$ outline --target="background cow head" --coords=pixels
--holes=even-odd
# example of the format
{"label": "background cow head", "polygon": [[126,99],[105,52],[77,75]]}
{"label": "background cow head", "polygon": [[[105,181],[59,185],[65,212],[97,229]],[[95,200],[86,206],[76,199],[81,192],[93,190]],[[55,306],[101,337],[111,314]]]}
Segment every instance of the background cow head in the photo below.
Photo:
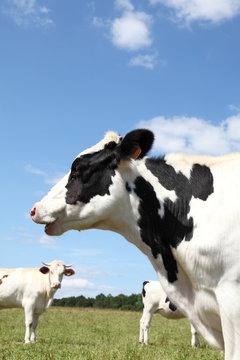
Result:
{"label": "background cow head", "polygon": [[39,269],[40,272],[44,274],[49,274],[50,284],[52,289],[57,289],[61,288],[61,284],[63,277],[63,275],[70,276],[74,275],[75,273],[73,269],[67,269],[72,266],[70,265],[65,265],[63,261],[59,260],[53,260],[52,262],[48,263],[43,263],[44,266]]}

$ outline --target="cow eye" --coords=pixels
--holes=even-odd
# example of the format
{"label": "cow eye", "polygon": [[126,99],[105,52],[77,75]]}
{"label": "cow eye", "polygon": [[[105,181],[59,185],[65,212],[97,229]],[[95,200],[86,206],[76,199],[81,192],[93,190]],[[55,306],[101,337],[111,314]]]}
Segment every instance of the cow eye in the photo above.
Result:
{"label": "cow eye", "polygon": [[78,178],[78,173],[77,172],[73,172],[71,173],[70,173],[69,177],[68,182],[72,180],[74,180]]}

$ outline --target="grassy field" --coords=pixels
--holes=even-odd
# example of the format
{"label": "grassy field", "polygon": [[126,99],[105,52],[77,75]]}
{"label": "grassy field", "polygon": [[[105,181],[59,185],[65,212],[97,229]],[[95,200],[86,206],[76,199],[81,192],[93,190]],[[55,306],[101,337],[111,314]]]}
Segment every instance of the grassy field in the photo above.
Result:
{"label": "grassy field", "polygon": [[154,315],[150,332],[150,346],[143,346],[138,343],[139,321],[141,314],[136,312],[92,309],[52,307],[42,316],[37,330],[38,340],[36,344],[23,345],[24,331],[24,324],[23,311],[19,309],[4,310],[0,312],[0,360],[119,360],[185,360],[189,359],[222,360],[223,358],[217,351],[210,348],[202,341],[200,349],[192,349],[190,345],[190,328],[187,320],[167,320],[158,315]]}

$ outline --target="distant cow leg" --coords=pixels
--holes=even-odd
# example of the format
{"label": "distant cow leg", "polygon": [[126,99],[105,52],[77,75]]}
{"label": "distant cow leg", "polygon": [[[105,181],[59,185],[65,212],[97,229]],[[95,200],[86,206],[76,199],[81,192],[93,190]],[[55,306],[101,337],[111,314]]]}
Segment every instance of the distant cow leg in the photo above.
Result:
{"label": "distant cow leg", "polygon": [[33,315],[33,319],[31,329],[30,342],[32,343],[36,342],[36,329],[38,322],[39,318],[39,314],[34,313]]}
{"label": "distant cow leg", "polygon": [[192,347],[196,347],[200,346],[200,342],[198,336],[198,335],[193,325],[191,324],[190,323],[191,329],[191,345]]}
{"label": "distant cow leg", "polygon": [[24,306],[25,318],[25,327],[26,325],[25,339],[24,339],[26,344],[31,342],[31,337],[33,321],[34,321],[33,308],[32,304],[28,304]]}
{"label": "distant cow leg", "polygon": [[148,329],[149,329],[152,318],[153,315],[156,310],[144,308],[142,318],[141,316],[140,323],[140,327],[139,342],[146,345],[148,344]]}

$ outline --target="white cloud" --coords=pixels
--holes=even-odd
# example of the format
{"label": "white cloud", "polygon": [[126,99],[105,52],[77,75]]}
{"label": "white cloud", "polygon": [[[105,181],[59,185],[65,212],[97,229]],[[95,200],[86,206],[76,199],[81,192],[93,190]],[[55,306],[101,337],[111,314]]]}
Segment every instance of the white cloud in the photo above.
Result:
{"label": "white cloud", "polygon": [[38,4],[38,0],[3,0],[1,8],[1,12],[12,19],[17,25],[27,27],[45,27],[49,26],[53,24],[53,20],[49,17],[50,10],[46,6],[42,6]]}
{"label": "white cloud", "polygon": [[89,281],[85,279],[77,278],[64,278],[63,281],[63,286],[65,287],[85,289],[91,290],[96,289],[96,285],[92,282]]}
{"label": "white cloud", "polygon": [[64,277],[63,279],[61,291],[58,292],[57,295],[58,298],[69,296],[80,296],[78,295],[90,296],[92,297],[98,295],[99,293],[110,294],[108,293],[116,294],[123,293],[127,290],[116,287],[111,286],[104,284],[105,279],[114,274],[109,274],[99,269],[81,266],[74,264],[73,263],[72,267],[75,271],[75,275],[70,277]]}
{"label": "white cloud", "polygon": [[47,176],[47,173],[37,168],[35,168],[31,165],[26,165],[25,169],[26,171],[31,173],[34,174],[44,176],[44,177]]}
{"label": "white cloud", "polygon": [[49,174],[42,170],[34,167],[31,165],[29,164],[25,166],[25,170],[30,173],[41,176],[44,180],[45,183],[49,185],[55,185],[58,181],[62,179],[65,174],[58,172],[59,173],[49,175]]}
{"label": "white cloud", "polygon": [[240,113],[240,106],[239,105],[231,104],[228,106],[230,108],[228,109],[236,113]]}
{"label": "white cloud", "polygon": [[86,249],[82,249],[76,248],[78,249],[73,248],[75,249],[71,249],[68,253],[68,257],[75,258],[82,256],[88,256],[86,257],[93,256],[101,256],[103,253],[103,251],[99,249],[91,249],[93,248]]}
{"label": "white cloud", "polygon": [[15,238],[11,236],[4,236],[2,240],[4,241],[2,242],[9,241],[15,241]]}
{"label": "white cloud", "polygon": [[82,278],[75,278],[76,274],[72,277],[64,277],[62,283],[62,287],[60,291],[58,291],[55,297],[58,298],[73,296],[77,296],[82,295],[90,297],[94,297],[100,293],[104,293],[107,294],[111,293],[118,294],[122,292],[123,292],[123,290],[106,285],[99,285],[86,279]]}
{"label": "white cloud", "polygon": [[233,141],[240,142],[240,115],[237,115],[230,117],[223,122],[223,124],[227,137]]}
{"label": "white cloud", "polygon": [[98,278],[109,277],[109,274],[99,269],[92,269],[87,267],[83,267],[81,266],[76,268],[76,272],[77,272],[79,276],[87,278]]}
{"label": "white cloud", "polygon": [[107,27],[107,22],[105,21],[101,18],[95,16],[94,18],[93,16],[92,25],[93,25],[98,28],[103,28]]}
{"label": "white cloud", "polygon": [[50,247],[54,247],[56,243],[56,242],[55,238],[50,237],[45,235],[41,236],[39,240],[37,242],[45,246]]}
{"label": "white cloud", "polygon": [[122,16],[113,20],[111,26],[111,35],[112,43],[116,46],[123,49],[128,50],[138,50],[147,47],[149,47],[152,43],[150,28],[152,21],[152,17],[144,12],[140,12],[125,10],[122,15]]}
{"label": "white cloud", "polygon": [[12,226],[14,227],[10,228],[10,233],[15,233],[14,237],[10,235],[9,234],[9,239],[11,239],[15,241],[18,241],[25,244],[40,244],[46,247],[51,248],[56,248],[57,243],[57,239],[54,237],[50,237],[46,235],[43,235],[40,237],[34,233],[29,231],[28,227],[22,226]]}
{"label": "white cloud", "polygon": [[[97,17],[93,17],[92,24],[99,29],[103,29],[106,31],[106,35],[112,43],[112,44],[118,48],[129,51],[137,51],[143,49],[149,48],[153,43],[151,27],[153,22],[153,17],[145,12],[143,11],[137,11],[130,0],[115,0],[114,3],[116,9],[120,12],[120,16],[107,20]],[[156,58],[156,55],[139,55],[130,60],[129,65],[134,66],[142,66],[149,69],[154,67]]]}
{"label": "white cloud", "polygon": [[63,177],[66,174],[58,172],[57,174],[53,175],[47,175],[45,179],[45,183],[49,185],[54,185],[58,183]]}
{"label": "white cloud", "polygon": [[18,232],[20,233],[18,237],[21,242],[28,244],[28,243],[30,244],[37,243],[49,248],[55,248],[56,246],[56,240],[55,238],[44,235],[39,238],[35,235],[37,234],[27,232],[27,229],[22,228],[24,229],[19,228]]}
{"label": "white cloud", "polygon": [[155,135],[155,141],[153,151],[160,154],[172,152],[198,153],[204,154],[217,155],[232,152],[240,151],[240,114],[224,119],[220,124],[216,125],[201,118],[182,116],[177,116],[170,118],[166,118],[162,116],[156,117],[152,119],[140,122],[137,126],[139,128],[147,128],[153,131]]}
{"label": "white cloud", "polygon": [[132,1],[126,0],[116,0],[115,3],[115,4],[118,8],[123,9],[129,11],[134,11],[134,7],[131,2]]}
{"label": "white cloud", "polygon": [[132,58],[129,63],[130,66],[141,66],[149,69],[153,69],[156,65],[156,58],[157,58],[156,54],[146,54],[144,55],[139,55],[135,57]]}
{"label": "white cloud", "polygon": [[43,6],[42,8],[41,6],[41,13],[46,14],[48,14],[50,12],[49,9]]}
{"label": "white cloud", "polygon": [[194,21],[205,21],[215,23],[230,19],[240,14],[240,0],[149,0],[152,5],[159,4],[169,7],[174,10],[176,18],[181,21],[191,22]]}

